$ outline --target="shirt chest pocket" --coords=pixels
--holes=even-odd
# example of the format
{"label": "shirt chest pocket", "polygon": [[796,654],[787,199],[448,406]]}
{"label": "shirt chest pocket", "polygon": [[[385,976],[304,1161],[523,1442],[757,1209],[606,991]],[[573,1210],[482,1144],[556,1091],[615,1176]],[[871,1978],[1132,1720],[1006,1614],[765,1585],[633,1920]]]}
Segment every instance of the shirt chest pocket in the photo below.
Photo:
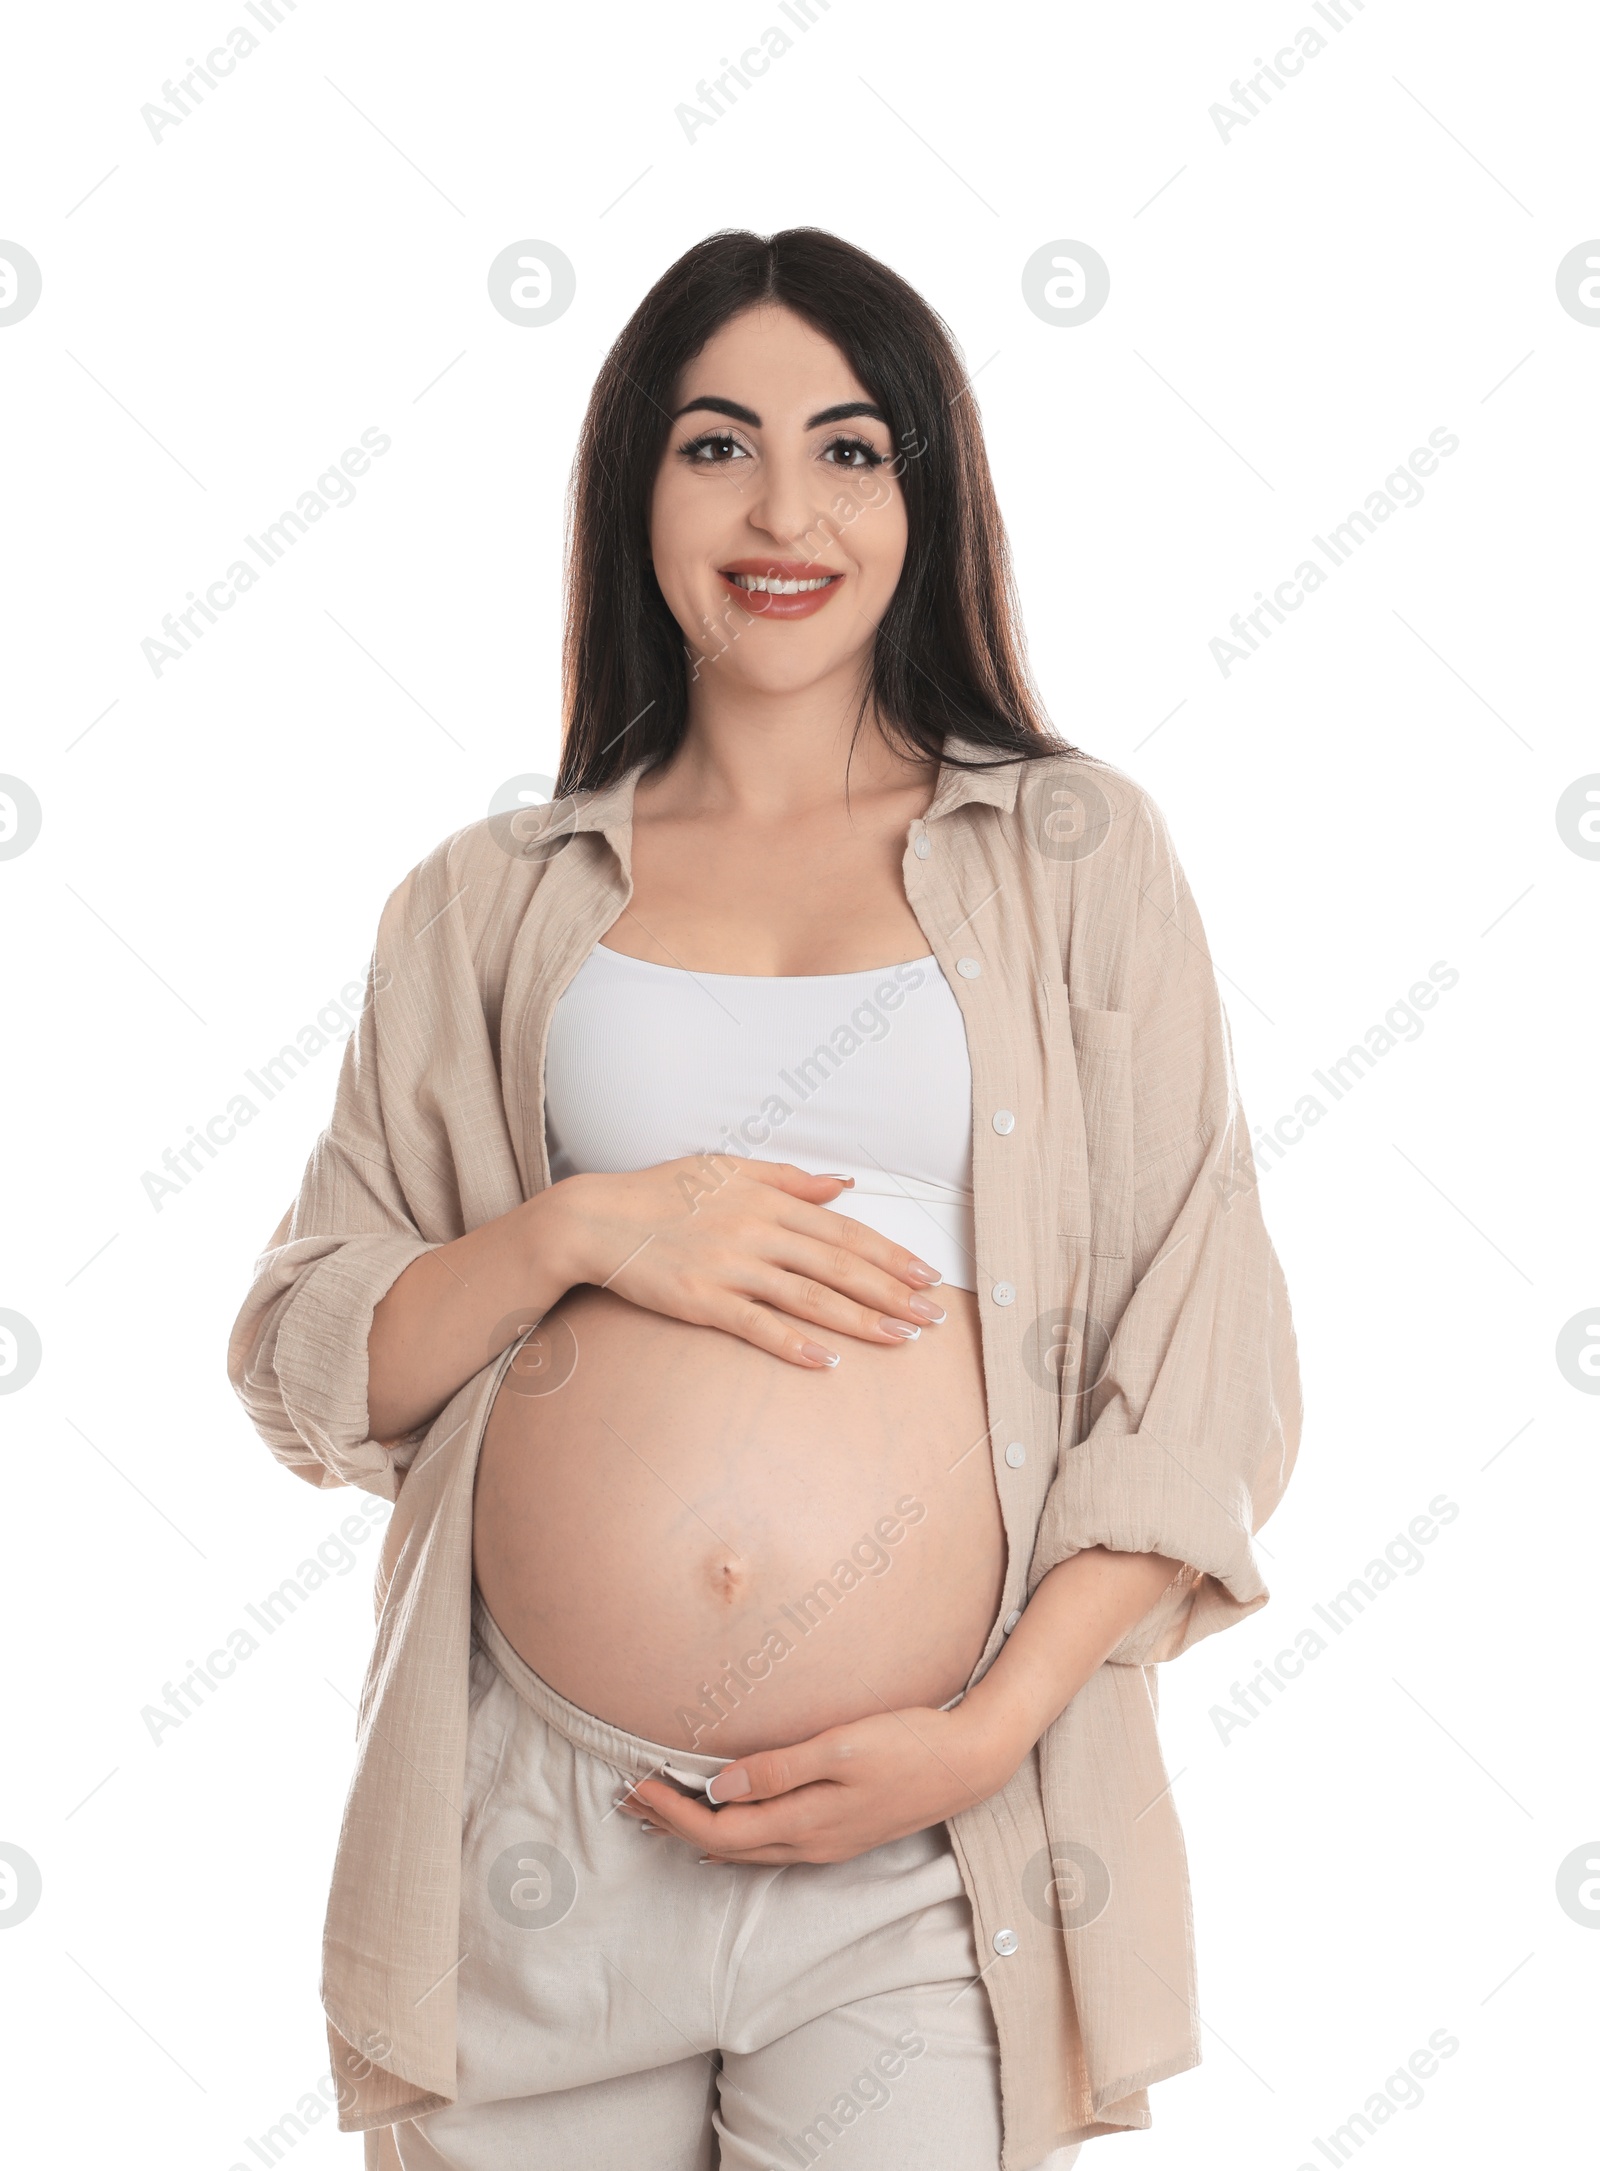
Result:
{"label": "shirt chest pocket", "polygon": [[[1133,1200],[1132,1081],[1131,1013],[1090,1008],[1071,1003],[1065,985],[1053,985],[1048,989],[1052,1065],[1070,1066],[1077,1074],[1087,1176],[1090,1255],[1126,1259],[1131,1251]],[[1081,1211],[1081,1200],[1072,1198],[1077,1185],[1063,1186],[1063,1219]],[[1067,1229],[1066,1234],[1081,1235],[1081,1229]]]}

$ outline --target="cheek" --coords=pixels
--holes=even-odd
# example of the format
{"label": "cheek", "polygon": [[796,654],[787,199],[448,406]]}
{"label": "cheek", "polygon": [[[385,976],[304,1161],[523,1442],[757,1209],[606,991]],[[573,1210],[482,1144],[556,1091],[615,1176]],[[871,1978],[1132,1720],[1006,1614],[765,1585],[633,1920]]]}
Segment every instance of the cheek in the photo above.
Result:
{"label": "cheek", "polygon": [[707,529],[715,511],[705,500],[718,494],[688,487],[681,473],[669,472],[658,479],[652,499],[649,528],[650,553],[657,579],[670,607],[679,615],[699,601],[696,577],[703,565],[707,548]]}
{"label": "cheek", "polygon": [[904,499],[894,485],[881,481],[865,485],[856,501],[856,516],[844,533],[844,542],[860,569],[864,582],[874,590],[883,589],[885,600],[897,581],[904,561],[908,533]]}
{"label": "cheek", "polygon": [[682,553],[686,510],[679,491],[674,488],[675,477],[669,472],[658,477],[652,494],[648,526],[650,552],[659,574],[665,574],[673,560]]}
{"label": "cheek", "polygon": [[652,494],[649,529],[652,552],[663,564],[677,562],[691,576],[741,540],[749,514],[753,486],[739,467],[708,475],[672,467],[659,476]]}

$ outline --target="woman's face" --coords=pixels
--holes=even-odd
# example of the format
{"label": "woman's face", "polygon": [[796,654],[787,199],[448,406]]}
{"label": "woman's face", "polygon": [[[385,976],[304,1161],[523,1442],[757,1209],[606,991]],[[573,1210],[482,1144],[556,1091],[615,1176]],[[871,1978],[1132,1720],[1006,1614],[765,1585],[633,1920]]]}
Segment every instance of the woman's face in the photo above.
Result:
{"label": "woman's face", "polygon": [[906,515],[888,423],[837,348],[788,308],[762,304],[728,321],[686,367],[675,395],[672,428],[653,491],[650,537],[656,579],[695,659],[695,677],[769,693],[798,691],[836,675],[856,680],[899,578],[906,550]]}

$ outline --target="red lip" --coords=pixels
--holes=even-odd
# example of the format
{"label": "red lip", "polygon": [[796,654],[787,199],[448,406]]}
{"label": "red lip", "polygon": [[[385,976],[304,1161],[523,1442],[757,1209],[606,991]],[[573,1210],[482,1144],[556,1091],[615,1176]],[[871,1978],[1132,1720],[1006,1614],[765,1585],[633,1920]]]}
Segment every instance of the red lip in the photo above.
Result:
{"label": "red lip", "polygon": [[[838,569],[814,562],[749,557],[729,562],[718,570],[727,591],[752,618],[800,619],[819,611],[840,587],[844,576]],[[771,595],[743,589],[730,576],[734,574],[758,575],[781,580],[804,580],[828,578],[828,586],[792,595]]]}

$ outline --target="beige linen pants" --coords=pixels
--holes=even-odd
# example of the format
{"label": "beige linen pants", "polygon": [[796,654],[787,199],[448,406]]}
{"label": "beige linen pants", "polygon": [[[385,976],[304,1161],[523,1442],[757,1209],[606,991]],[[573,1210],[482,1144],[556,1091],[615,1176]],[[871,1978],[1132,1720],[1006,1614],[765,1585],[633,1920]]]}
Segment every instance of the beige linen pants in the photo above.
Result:
{"label": "beige linen pants", "polygon": [[[627,1781],[662,1771],[693,1792],[729,1759],[674,1752],[621,1732],[564,1700],[519,1659],[476,1599],[463,1841],[456,2103],[369,2138],[368,2164],[407,2171],[771,2171],[822,2163],[828,2171],[996,2171],[1001,2140],[997,2041],[958,1867],[943,1824],[838,1865],[703,1866],[683,1841],[643,1832],[613,1808]],[[1050,2171],[1067,2171],[1077,2149],[1050,2158]]]}

